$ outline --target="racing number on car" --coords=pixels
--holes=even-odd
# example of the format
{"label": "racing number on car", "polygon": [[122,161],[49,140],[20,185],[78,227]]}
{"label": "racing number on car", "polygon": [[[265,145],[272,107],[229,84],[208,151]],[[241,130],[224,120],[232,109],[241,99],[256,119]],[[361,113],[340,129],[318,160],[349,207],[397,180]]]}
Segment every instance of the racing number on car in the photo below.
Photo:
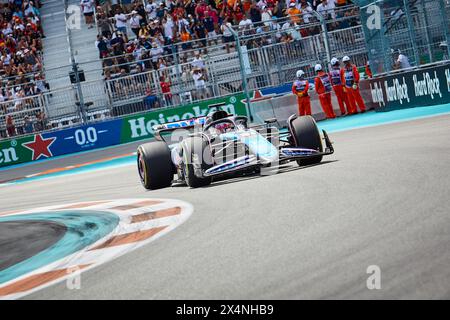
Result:
{"label": "racing number on car", "polygon": [[84,145],[90,143],[95,143],[98,139],[97,130],[93,127],[88,127],[85,132],[83,129],[79,129],[75,131],[75,140],[78,145]]}

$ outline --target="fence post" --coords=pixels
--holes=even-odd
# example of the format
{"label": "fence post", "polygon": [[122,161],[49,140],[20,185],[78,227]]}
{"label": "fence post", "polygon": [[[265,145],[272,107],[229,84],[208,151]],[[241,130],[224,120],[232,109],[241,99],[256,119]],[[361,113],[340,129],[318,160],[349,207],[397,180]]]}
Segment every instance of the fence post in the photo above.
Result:
{"label": "fence post", "polygon": [[178,53],[178,47],[174,45],[173,40],[171,44],[171,49],[174,61],[175,61],[175,70],[176,82],[178,85],[178,97],[180,100],[180,105],[185,105],[184,98],[181,97],[184,93],[184,84],[180,74],[180,67],[183,68],[180,64]]}
{"label": "fence post", "polygon": [[45,92],[40,94],[40,98],[39,100],[41,104],[41,105],[44,109],[47,116],[48,117],[50,117],[49,109],[48,104],[48,95],[46,95],[50,93]]}
{"label": "fence post", "polygon": [[442,17],[442,23],[444,24],[443,26],[446,39],[447,47],[447,53],[450,58],[450,33],[448,19],[446,9],[444,2],[444,0],[439,0],[440,10]]}
{"label": "fence post", "polygon": [[96,6],[94,3],[94,20],[95,26],[97,30],[98,34],[102,33],[100,31],[99,25],[98,27],[97,12]]}
{"label": "fence post", "polygon": [[207,72],[208,77],[208,81],[211,80],[211,87],[213,98],[216,98],[216,96],[220,96],[218,93],[220,90],[217,83],[216,84],[215,78],[214,69],[211,64],[208,55],[208,60],[205,61],[205,65]]}
{"label": "fence post", "polygon": [[434,62],[434,59],[431,44],[431,40],[430,33],[428,28],[429,24],[429,22],[427,14],[425,7],[425,0],[421,0],[422,11],[425,23],[425,33],[427,44],[427,48],[430,59],[430,63]]}
{"label": "fence post", "polygon": [[79,111],[82,122],[82,123],[86,123],[87,121],[86,113],[83,95],[82,89],[78,71],[79,71],[78,67],[78,63],[76,63],[73,59],[72,61],[72,69],[75,75],[76,84],[77,92],[79,103]]}
{"label": "fence post", "polygon": [[327,29],[326,22],[323,16],[315,11],[311,11],[314,15],[319,21],[321,25],[324,43],[326,54],[328,62],[331,60],[331,54],[329,40],[328,33]]}
{"label": "fence post", "polygon": [[74,73],[76,82],[77,92],[79,103],[79,112],[82,123],[86,123],[87,119],[86,117],[84,101],[83,96],[78,70],[78,65],[75,59],[72,46],[72,34],[70,29],[67,24],[67,15],[68,1],[64,0],[65,28],[67,35],[67,39],[69,46],[70,59],[72,66],[72,70]]}
{"label": "fence post", "polygon": [[416,66],[420,66],[420,58],[418,50],[416,41],[416,37],[414,28],[414,24],[412,20],[411,11],[411,9],[407,0],[403,0],[405,10],[406,10],[407,23],[408,25],[409,35],[411,43],[414,53],[415,60],[416,62]]}
{"label": "fence post", "polygon": [[251,122],[253,121],[253,114],[252,116],[250,105],[251,101],[249,93],[247,87],[247,77],[245,69],[245,65],[243,60],[242,51],[240,44],[240,40],[238,34],[235,30],[230,27],[226,26],[235,38],[236,46],[237,51],[239,59],[241,76],[242,78],[243,90],[245,94],[246,102],[246,110],[248,115]]}
{"label": "fence post", "polygon": [[268,58],[266,57],[268,56],[267,49],[263,47],[255,51],[256,60],[258,65],[259,65],[261,70],[262,78],[265,78],[264,82],[265,86],[269,86],[269,84],[272,85],[272,84],[270,65],[268,69],[267,62]]}

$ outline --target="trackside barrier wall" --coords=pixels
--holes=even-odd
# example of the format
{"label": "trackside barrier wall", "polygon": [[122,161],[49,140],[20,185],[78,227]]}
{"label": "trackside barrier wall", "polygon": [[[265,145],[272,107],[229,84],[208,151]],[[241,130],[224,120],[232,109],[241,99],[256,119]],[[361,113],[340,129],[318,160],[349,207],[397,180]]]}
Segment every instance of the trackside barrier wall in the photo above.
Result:
{"label": "trackside barrier wall", "polygon": [[174,108],[152,110],[142,114],[137,114],[119,119],[105,121],[61,130],[41,133],[0,141],[0,167],[44,159],[52,157],[84,151],[151,138],[153,137],[152,126],[162,123],[182,120],[207,115],[209,106],[220,104],[223,109],[230,113],[242,115],[247,115],[244,94],[240,94],[232,96],[225,97]]}
{"label": "trackside barrier wall", "polygon": [[360,86],[369,93],[366,99],[366,103],[378,111],[387,111],[404,108],[444,104],[450,102],[450,60],[442,63],[434,64],[388,74],[383,74],[367,81]]}
{"label": "trackside barrier wall", "polygon": [[[367,109],[374,109],[378,111],[389,111],[397,109],[444,104],[450,102],[450,60],[417,68],[410,69],[387,74],[382,74],[372,79],[365,79],[360,81],[360,90]],[[263,89],[258,97],[253,99],[250,110],[256,123],[260,123],[269,118],[277,118],[280,126],[286,126],[286,121],[291,114],[298,112],[296,96],[290,93],[291,89],[289,84],[275,88]],[[317,94],[310,90],[312,113],[316,120],[325,119]],[[340,114],[336,98],[333,92],[332,97],[332,103],[336,116]]]}
{"label": "trackside barrier wall", "polygon": [[[291,86],[289,83],[288,85],[260,90],[258,95],[251,102],[250,112],[252,113],[254,122],[261,124],[264,123],[264,119],[274,118],[278,118],[278,123],[281,127],[285,127],[287,124],[287,119],[293,114],[298,114],[298,108],[297,97],[291,93]],[[318,95],[314,90],[310,90],[309,93],[311,100],[311,110],[313,117],[317,120],[324,120],[326,117],[320,104]],[[339,117],[340,111],[337,99],[333,91],[332,96],[332,103],[335,114]],[[361,89],[361,94],[365,102],[370,100],[370,91],[366,89]],[[368,87],[365,83],[367,80],[361,80],[361,87]],[[310,83],[310,87],[314,87],[314,83]],[[373,108],[368,105],[368,109]]]}

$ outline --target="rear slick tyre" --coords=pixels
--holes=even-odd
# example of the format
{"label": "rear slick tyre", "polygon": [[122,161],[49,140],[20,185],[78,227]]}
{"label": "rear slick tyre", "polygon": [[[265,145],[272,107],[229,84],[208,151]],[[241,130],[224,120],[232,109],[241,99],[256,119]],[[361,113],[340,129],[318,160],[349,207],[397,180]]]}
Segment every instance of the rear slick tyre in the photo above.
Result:
{"label": "rear slick tyre", "polygon": [[[305,148],[316,150],[323,153],[323,147],[322,145],[320,133],[314,118],[308,115],[309,116],[302,116],[298,117],[291,121],[291,132],[295,141],[296,147]],[[316,164],[321,162],[323,157],[322,155],[313,157],[307,159],[297,160],[298,166],[303,166]]]}

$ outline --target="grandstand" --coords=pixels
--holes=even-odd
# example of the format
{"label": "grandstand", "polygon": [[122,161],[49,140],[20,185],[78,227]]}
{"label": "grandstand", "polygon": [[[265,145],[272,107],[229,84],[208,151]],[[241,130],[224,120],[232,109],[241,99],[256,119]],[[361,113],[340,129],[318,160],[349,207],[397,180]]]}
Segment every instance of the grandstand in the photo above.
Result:
{"label": "grandstand", "polygon": [[[45,90],[45,86],[42,77],[42,30],[40,22],[39,3],[25,3],[21,6],[17,6],[13,3],[3,0],[0,4],[1,9],[0,20],[1,29],[0,38],[1,61],[0,62],[0,80],[1,84],[0,95],[0,112],[3,116],[1,121],[5,131],[10,135],[15,134],[13,113],[17,110],[23,111],[31,108],[39,116],[39,108],[34,102],[32,97],[36,96],[40,90]],[[31,121],[39,121],[34,114],[29,114],[35,118]]]}
{"label": "grandstand", "polygon": [[[394,44],[408,54],[415,65],[446,58],[437,54],[440,43],[445,41],[445,34],[427,12],[435,9],[429,0],[423,0],[421,10],[413,0],[407,10],[418,7],[408,15],[404,13],[396,20],[386,19],[382,32],[369,32],[362,22],[367,18],[364,11],[349,1],[338,1],[336,7],[312,4],[304,0],[288,2],[234,0],[226,1],[170,1],[159,5],[161,1],[124,1],[109,7],[101,1],[92,6],[95,27],[87,25],[80,11],[79,0],[42,0],[39,15],[45,36],[42,40],[42,48],[35,50],[37,59],[41,60],[42,70],[34,70],[28,77],[42,89],[24,97],[3,92],[0,111],[0,137],[4,138],[36,131],[46,130],[148,110],[149,108],[168,107],[243,92],[242,66],[247,78],[246,89],[251,90],[282,85],[293,81],[296,69],[303,68],[309,76],[313,75],[312,66],[318,62],[327,65],[332,56],[350,55],[357,66],[363,67],[367,61],[383,61],[383,68],[375,71],[386,71],[390,62],[382,48],[392,48]],[[412,42],[404,22],[409,16],[417,25],[416,40]],[[421,52],[429,52],[429,59],[415,59],[415,43]],[[204,76],[204,83],[194,80],[193,69]],[[228,36],[227,20],[229,26],[239,35],[238,39]],[[446,0],[444,7],[450,17],[450,4]],[[364,7],[370,2],[354,1]],[[384,10],[390,14],[392,7],[386,6]],[[381,43],[387,34],[390,41]],[[121,25],[119,20],[125,18],[126,22]],[[217,37],[207,36],[215,33]]]}

